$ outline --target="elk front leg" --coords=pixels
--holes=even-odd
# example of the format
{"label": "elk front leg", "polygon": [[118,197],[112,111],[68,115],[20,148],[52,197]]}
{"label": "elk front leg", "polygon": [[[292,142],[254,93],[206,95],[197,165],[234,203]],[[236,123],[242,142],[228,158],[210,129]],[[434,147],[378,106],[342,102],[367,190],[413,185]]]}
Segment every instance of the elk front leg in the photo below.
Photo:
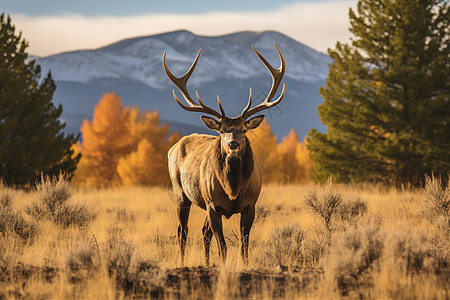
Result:
{"label": "elk front leg", "polygon": [[206,217],[202,230],[203,238],[204,249],[205,253],[206,265],[209,266],[210,262],[210,246],[211,240],[213,233],[210,226],[208,217]]}
{"label": "elk front leg", "polygon": [[207,206],[207,215],[210,227],[215,236],[218,245],[219,253],[219,257],[221,257],[223,263],[225,263],[227,254],[227,248],[223,233],[222,222],[222,217],[215,209],[210,206]]}
{"label": "elk front leg", "polygon": [[241,228],[241,255],[245,265],[249,264],[248,263],[248,255],[249,239],[249,235],[255,216],[255,206],[251,206],[243,212],[241,214],[240,226]]}
{"label": "elk front leg", "polygon": [[182,198],[180,202],[178,203],[177,212],[179,224],[178,227],[177,235],[180,248],[181,259],[181,263],[184,264],[185,250],[187,239],[188,229],[188,225],[187,227],[188,222],[191,204],[191,201],[187,198],[185,194],[182,194]]}

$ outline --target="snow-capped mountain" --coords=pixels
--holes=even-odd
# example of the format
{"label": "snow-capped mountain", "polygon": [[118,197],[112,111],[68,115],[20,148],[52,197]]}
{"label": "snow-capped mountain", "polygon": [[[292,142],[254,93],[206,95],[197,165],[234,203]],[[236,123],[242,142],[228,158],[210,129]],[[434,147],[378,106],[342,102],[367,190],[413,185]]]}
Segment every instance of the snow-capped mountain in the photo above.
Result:
{"label": "snow-capped mountain", "polygon": [[328,71],[329,57],[310,48],[278,32],[241,32],[223,36],[198,36],[186,30],[124,40],[99,49],[68,52],[37,59],[37,63],[41,65],[44,74],[50,70],[57,85],[54,102],[63,104],[63,118],[68,122],[68,131],[77,131],[83,118],[92,119],[93,108],[104,93],[115,90],[125,104],[159,111],[162,119],[167,121],[176,129],[182,129],[185,133],[199,130],[206,132],[197,114],[184,111],[174,101],[171,94],[174,86],[165,74],[162,65],[162,54],[167,48],[167,62],[174,75],[181,76],[187,71],[201,47],[202,52],[199,62],[188,84],[188,88],[197,89],[204,101],[215,107],[216,94],[220,95],[228,116],[238,115],[247,102],[249,87],[253,88],[254,103],[263,100],[271,84],[270,74],[252,50],[251,44],[276,68],[281,64],[274,43],[278,45],[286,60],[286,71],[284,79],[286,83],[286,97],[278,107],[266,113],[275,133],[279,136],[285,135],[293,126],[302,137],[312,127],[322,129],[317,116],[316,107],[321,101],[318,89],[323,83]]}

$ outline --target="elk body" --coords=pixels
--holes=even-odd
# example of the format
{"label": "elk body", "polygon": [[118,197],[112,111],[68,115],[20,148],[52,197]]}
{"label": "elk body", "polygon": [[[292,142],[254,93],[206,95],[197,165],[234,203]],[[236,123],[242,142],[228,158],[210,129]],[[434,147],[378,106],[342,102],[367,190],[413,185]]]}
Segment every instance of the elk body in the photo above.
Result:
{"label": "elk body", "polygon": [[264,115],[248,118],[254,114],[276,105],[283,99],[285,88],[284,84],[282,92],[278,99],[272,100],[280,84],[285,71],[285,62],[279,47],[275,45],[280,57],[281,65],[279,69],[274,69],[254,47],[252,48],[270,72],[272,77],[272,87],[266,99],[256,107],[251,108],[252,100],[252,89],[250,93],[248,103],[239,117],[227,118],[218,96],[217,97],[220,113],[204,104],[196,91],[198,103],[194,102],[186,89],[186,84],[196,66],[200,55],[201,49],[191,67],[184,76],[177,78],[170,71],[166,62],[166,52],[164,52],[163,61],[164,68],[168,76],[180,91],[188,105],[179,101],[173,89],[173,95],[177,103],[185,110],[196,112],[202,112],[213,116],[217,119],[205,116],[200,116],[207,128],[219,132],[219,136],[199,134],[194,134],[184,137],[170,149],[168,155],[168,167],[177,206],[177,213],[179,222],[177,236],[181,254],[182,263],[184,262],[185,250],[188,231],[188,219],[192,203],[207,211],[202,231],[207,266],[209,265],[210,242],[214,234],[222,261],[226,260],[227,248],[222,229],[222,216],[228,218],[237,213],[241,215],[240,221],[241,245],[241,256],[246,264],[248,260],[249,235],[255,216],[255,206],[261,190],[261,170],[257,159],[246,136],[246,132],[259,126],[263,119]]}

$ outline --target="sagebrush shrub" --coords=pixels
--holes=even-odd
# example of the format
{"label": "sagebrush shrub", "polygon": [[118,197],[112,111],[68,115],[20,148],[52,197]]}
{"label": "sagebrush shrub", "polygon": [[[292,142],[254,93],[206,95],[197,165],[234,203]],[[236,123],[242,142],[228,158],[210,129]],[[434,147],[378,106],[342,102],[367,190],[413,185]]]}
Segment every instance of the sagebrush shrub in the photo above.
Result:
{"label": "sagebrush shrub", "polygon": [[[445,185],[440,177],[436,177],[432,173],[431,177],[427,175],[425,176],[425,180],[424,195],[426,203],[425,211],[429,217],[433,218],[439,216],[450,217],[450,183],[448,183],[446,187]],[[447,178],[447,182],[450,182],[450,173]]]}
{"label": "sagebrush shrub", "polygon": [[71,249],[67,258],[66,263],[67,268],[69,272],[69,278],[73,281],[78,281],[86,279],[93,276],[91,275],[97,271],[100,267],[100,253],[97,252],[95,247],[92,244],[80,242],[77,243],[75,248]]}
{"label": "sagebrush shrub", "polygon": [[47,211],[54,215],[59,208],[66,204],[73,195],[73,191],[68,180],[61,174],[57,177],[41,177],[41,183],[37,185],[36,189],[38,194],[39,200],[45,207]]}
{"label": "sagebrush shrub", "polygon": [[96,217],[96,214],[84,205],[70,202],[73,194],[73,190],[68,181],[64,175],[60,175],[57,177],[45,177],[47,178],[42,177],[40,183],[36,186],[38,197],[37,202],[33,204],[26,209],[26,212],[37,220],[45,218],[58,225],[62,225],[63,227],[76,226],[85,226]]}
{"label": "sagebrush shrub", "polygon": [[270,234],[268,242],[266,255],[269,261],[277,265],[290,266],[300,266],[304,263],[303,247],[303,243],[307,235],[305,229],[304,231],[298,222],[294,224],[290,224],[283,226],[274,228]]}
{"label": "sagebrush shrub", "polygon": [[432,247],[432,256],[436,259],[437,267],[438,271],[442,269],[446,269],[450,268],[450,217],[438,216],[430,225],[426,233],[426,237],[429,243]]}
{"label": "sagebrush shrub", "polygon": [[336,217],[337,221],[346,222],[350,222],[354,223],[358,221],[361,217],[367,213],[367,204],[358,197],[356,198],[343,200],[336,210]]}
{"label": "sagebrush shrub", "polygon": [[104,255],[106,262],[106,266],[109,276],[115,281],[118,288],[123,290],[127,294],[142,294],[147,295],[149,294],[153,297],[160,298],[163,288],[162,272],[155,262],[139,258],[135,246],[116,236],[112,236],[110,240],[107,243]]}
{"label": "sagebrush shrub", "polygon": [[433,271],[435,268],[436,259],[433,255],[433,251],[429,242],[418,234],[413,232],[400,232],[396,230],[390,230],[385,241],[385,248],[383,256],[383,261],[393,262],[396,266],[393,266],[401,269],[407,274],[417,273],[424,270]]}
{"label": "sagebrush shrub", "polygon": [[345,231],[337,231],[333,234],[332,241],[332,246],[324,261],[324,269],[326,278],[331,285],[337,286],[342,293],[346,294],[351,288],[366,284],[370,281],[370,272],[373,267],[375,262],[381,257],[383,250],[384,237],[380,232],[376,226],[368,225],[359,225],[354,227],[350,227]]}
{"label": "sagebrush shrub", "polygon": [[332,228],[331,223],[333,215],[336,213],[337,209],[342,202],[343,198],[341,193],[333,189],[333,183],[331,178],[329,178],[327,183],[320,193],[315,186],[310,189],[305,196],[304,203],[312,212],[321,217],[323,221],[326,228],[331,231]]}
{"label": "sagebrush shrub", "polygon": [[24,218],[21,212],[15,210],[12,205],[13,200],[13,196],[11,192],[8,188],[4,183],[0,182],[0,233],[4,235],[15,234],[23,240],[28,241],[33,238],[36,232],[36,228],[35,224],[28,221]]}

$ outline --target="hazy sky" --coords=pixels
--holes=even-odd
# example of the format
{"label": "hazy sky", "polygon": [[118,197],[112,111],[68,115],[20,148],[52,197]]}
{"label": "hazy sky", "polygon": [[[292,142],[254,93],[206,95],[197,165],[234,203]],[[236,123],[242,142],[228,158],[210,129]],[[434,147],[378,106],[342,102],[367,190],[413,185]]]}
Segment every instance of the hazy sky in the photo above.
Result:
{"label": "hazy sky", "polygon": [[196,34],[209,35],[227,34],[232,32],[250,30],[255,31],[274,30],[279,31],[319,51],[326,52],[327,48],[334,47],[337,41],[348,41],[349,35],[348,9],[356,5],[357,0],[325,0],[321,1],[305,0],[284,0],[280,1],[270,0],[193,0],[189,1],[119,0],[100,1],[90,0],[0,0],[0,11],[10,15],[17,28],[29,42],[28,53],[43,56],[71,50],[96,48],[130,37],[141,36],[182,29],[187,29]]}

